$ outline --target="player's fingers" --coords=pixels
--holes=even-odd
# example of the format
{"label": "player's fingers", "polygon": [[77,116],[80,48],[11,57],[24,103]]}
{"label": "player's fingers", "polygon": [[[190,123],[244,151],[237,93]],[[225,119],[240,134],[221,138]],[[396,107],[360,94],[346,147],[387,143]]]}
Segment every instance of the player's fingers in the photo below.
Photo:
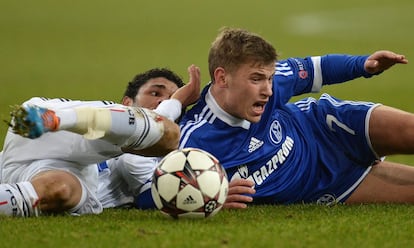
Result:
{"label": "player's fingers", "polygon": [[228,194],[251,194],[249,195],[256,193],[255,189],[251,188],[252,187],[240,186],[231,186],[230,188],[229,186],[229,190]]}
{"label": "player's fingers", "polygon": [[200,92],[201,80],[200,75],[200,71],[199,67],[195,66],[194,66],[193,70],[194,84],[195,90],[196,92]]}
{"label": "player's fingers", "polygon": [[227,196],[226,202],[252,202],[253,200],[254,199],[250,196],[238,194],[232,194]]}
{"label": "player's fingers", "polygon": [[189,78],[189,84],[192,84],[195,88],[196,90],[198,87],[198,92],[201,84],[200,77],[200,71],[199,67],[195,66],[196,65],[192,65],[188,68]]}
{"label": "player's fingers", "polygon": [[193,70],[194,66],[195,65],[190,65],[188,68],[189,80],[188,84],[189,84],[193,83],[194,79],[194,71],[193,73],[194,69]]}
{"label": "player's fingers", "polygon": [[408,63],[408,59],[403,55],[398,55],[397,58],[398,63],[407,64]]}
{"label": "player's fingers", "polygon": [[230,195],[226,200],[226,201],[223,206],[223,208],[246,208],[248,203],[253,201],[253,198],[248,196],[240,195]]}

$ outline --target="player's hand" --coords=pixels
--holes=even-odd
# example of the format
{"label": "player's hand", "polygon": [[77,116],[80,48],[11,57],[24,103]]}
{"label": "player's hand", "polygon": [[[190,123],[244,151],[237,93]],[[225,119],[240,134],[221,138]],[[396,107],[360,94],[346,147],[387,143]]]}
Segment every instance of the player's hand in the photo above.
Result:
{"label": "player's hand", "polygon": [[229,190],[228,195],[226,201],[223,206],[223,208],[232,209],[242,209],[247,208],[247,203],[251,202],[254,200],[253,199],[250,195],[254,194],[256,192],[254,188],[253,189],[254,184],[255,183],[251,181],[246,179],[233,179],[229,184]]}
{"label": "player's hand", "polygon": [[404,55],[397,54],[393,52],[384,50],[380,51],[378,51],[369,56],[365,62],[364,67],[365,71],[371,74],[374,74],[379,73],[385,70],[386,70],[396,64],[407,64],[408,62]]}
{"label": "player's hand", "polygon": [[198,100],[200,96],[200,87],[201,83],[200,74],[200,68],[194,65],[192,65],[188,67],[189,78],[189,82],[185,85],[177,90],[177,91],[170,97],[178,100],[182,103],[183,107],[187,107],[188,105],[192,104]]}

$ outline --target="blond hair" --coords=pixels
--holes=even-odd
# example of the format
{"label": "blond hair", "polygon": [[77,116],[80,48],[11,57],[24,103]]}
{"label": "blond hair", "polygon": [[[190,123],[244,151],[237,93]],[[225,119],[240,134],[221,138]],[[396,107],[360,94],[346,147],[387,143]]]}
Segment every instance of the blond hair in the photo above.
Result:
{"label": "blond hair", "polygon": [[209,52],[208,61],[210,77],[213,82],[214,80],[214,72],[216,68],[221,67],[228,71],[233,71],[243,64],[250,63],[261,65],[267,65],[277,60],[277,54],[275,48],[268,42],[258,35],[243,29],[225,27],[221,29],[217,37],[213,42]]}

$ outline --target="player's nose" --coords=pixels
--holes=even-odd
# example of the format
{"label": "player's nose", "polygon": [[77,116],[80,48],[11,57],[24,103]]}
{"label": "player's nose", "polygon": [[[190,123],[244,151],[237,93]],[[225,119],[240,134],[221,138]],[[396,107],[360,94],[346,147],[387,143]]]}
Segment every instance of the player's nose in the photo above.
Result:
{"label": "player's nose", "polygon": [[273,94],[272,80],[271,82],[271,80],[269,81],[265,84],[264,85],[262,88],[262,92],[261,93],[266,96],[269,97]]}

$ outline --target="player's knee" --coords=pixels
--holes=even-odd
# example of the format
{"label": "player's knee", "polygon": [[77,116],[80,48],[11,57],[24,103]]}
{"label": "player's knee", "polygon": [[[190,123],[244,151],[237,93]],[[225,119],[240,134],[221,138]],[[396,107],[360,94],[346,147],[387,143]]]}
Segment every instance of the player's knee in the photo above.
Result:
{"label": "player's knee", "polygon": [[56,185],[53,186],[55,186],[51,194],[56,201],[60,202],[60,205],[64,206],[65,205],[69,202],[70,202],[74,191],[75,191],[73,187],[71,187],[71,185],[66,182],[60,182]]}
{"label": "player's knee", "polygon": [[67,172],[55,171],[44,173],[34,178],[32,182],[38,194],[41,201],[41,207],[42,211],[48,211],[55,212],[64,211],[72,208],[76,206],[80,200],[82,192],[82,188],[77,178],[71,174]]}

